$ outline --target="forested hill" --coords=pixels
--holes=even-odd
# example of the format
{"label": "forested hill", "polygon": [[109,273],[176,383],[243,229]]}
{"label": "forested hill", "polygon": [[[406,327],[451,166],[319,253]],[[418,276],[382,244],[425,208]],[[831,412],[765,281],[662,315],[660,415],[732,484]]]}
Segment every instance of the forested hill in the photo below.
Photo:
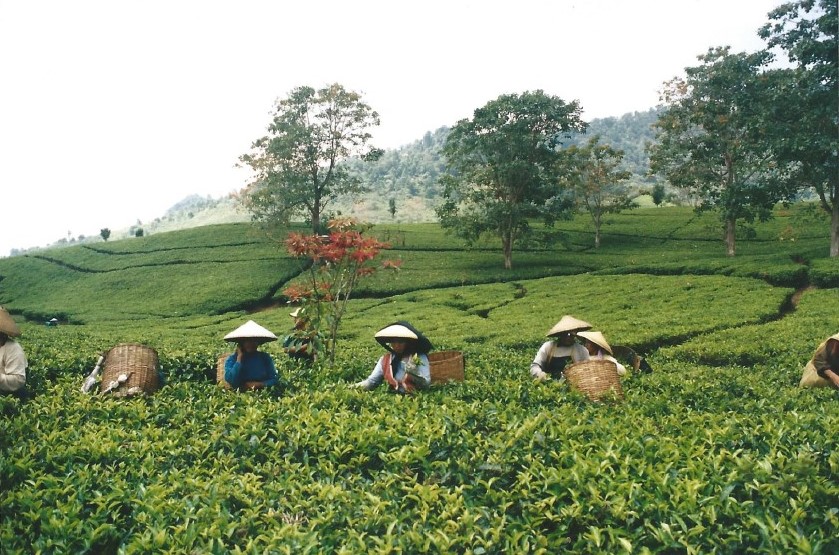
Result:
{"label": "forested hill", "polygon": [[[417,197],[428,200],[437,199],[441,193],[438,177],[444,170],[446,164],[440,152],[449,131],[449,127],[441,127],[435,131],[426,133],[421,139],[395,150],[387,150],[377,162],[369,163],[353,160],[348,163],[351,167],[372,190],[363,204],[375,203],[379,211],[387,206],[383,199],[405,200]],[[595,135],[600,135],[602,144],[609,144],[625,153],[624,164],[635,176],[632,181],[638,184],[647,183],[648,158],[645,151],[645,143],[655,140],[651,126],[659,116],[660,107],[643,112],[628,113],[623,116],[595,119],[590,122],[587,133],[574,136],[566,145],[582,145]]]}
{"label": "forested hill", "polygon": [[[440,151],[450,130],[447,126],[428,132],[421,139],[397,149],[387,150],[377,162],[369,163],[353,160],[346,162],[371,190],[359,199],[339,199],[327,207],[327,215],[339,212],[352,215],[365,222],[423,222],[437,220],[434,211],[442,192],[437,178],[445,171],[445,163]],[[600,135],[602,143],[624,150],[626,167],[635,174],[631,182],[639,193],[650,186],[646,176],[649,161],[644,149],[645,143],[655,138],[650,126],[658,117],[659,109],[651,109],[645,112],[628,113],[622,116],[591,120],[586,134],[573,137],[567,144],[583,144],[593,135]],[[139,232],[151,234],[212,224],[249,220],[249,216],[233,197],[215,198],[191,195],[169,208],[164,215],[152,221],[139,222],[125,229],[113,230],[112,239],[132,237]],[[101,241],[100,236],[96,235],[69,239],[61,238],[51,246],[68,246],[76,243]],[[17,249],[11,254],[23,254],[27,249]],[[391,200],[396,211],[391,213]]]}

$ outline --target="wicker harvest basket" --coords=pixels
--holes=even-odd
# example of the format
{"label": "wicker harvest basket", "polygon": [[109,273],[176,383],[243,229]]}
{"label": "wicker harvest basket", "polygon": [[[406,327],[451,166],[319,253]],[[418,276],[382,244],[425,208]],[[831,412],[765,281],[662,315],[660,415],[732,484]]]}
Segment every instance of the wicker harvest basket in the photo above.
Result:
{"label": "wicker harvest basket", "polygon": [[105,354],[100,391],[105,393],[112,381],[118,380],[119,376],[123,374],[127,375],[127,379],[114,389],[107,392],[111,395],[121,397],[138,393],[151,394],[158,390],[160,386],[157,369],[158,363],[158,356],[155,350],[145,345],[130,343],[115,346]]}
{"label": "wicker harvest basket", "polygon": [[217,365],[216,380],[218,384],[226,389],[232,389],[232,386],[226,381],[224,377],[225,371],[225,363],[227,358],[229,357],[230,353],[226,353],[219,356],[217,361]]}
{"label": "wicker harvest basket", "polygon": [[458,351],[439,351],[428,354],[430,366],[431,384],[439,384],[451,381],[463,381],[465,377],[464,366],[464,358],[462,352]]}
{"label": "wicker harvest basket", "polygon": [[570,386],[574,389],[582,393],[591,400],[595,401],[612,396],[618,399],[623,399],[623,393],[616,366],[613,362],[605,360],[591,360],[583,362],[575,363],[567,367],[564,372]]}

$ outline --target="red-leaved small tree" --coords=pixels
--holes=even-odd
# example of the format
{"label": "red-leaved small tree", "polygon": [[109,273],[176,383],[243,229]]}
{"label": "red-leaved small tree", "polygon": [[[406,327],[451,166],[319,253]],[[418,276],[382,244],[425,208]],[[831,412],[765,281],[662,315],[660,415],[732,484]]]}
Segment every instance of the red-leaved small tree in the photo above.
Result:
{"label": "red-leaved small tree", "polygon": [[[322,352],[328,359],[331,366],[334,362],[339,325],[353,291],[361,279],[374,273],[376,269],[374,261],[383,249],[390,248],[389,244],[363,235],[363,229],[353,218],[332,219],[328,225],[329,235],[308,235],[291,232],[285,242],[287,250],[293,257],[311,261],[304,281],[287,287],[283,292],[291,303],[300,303],[309,322],[310,330],[302,332],[313,342],[316,355],[319,359]],[[382,267],[390,269],[399,269],[400,261],[389,261],[383,262]]]}

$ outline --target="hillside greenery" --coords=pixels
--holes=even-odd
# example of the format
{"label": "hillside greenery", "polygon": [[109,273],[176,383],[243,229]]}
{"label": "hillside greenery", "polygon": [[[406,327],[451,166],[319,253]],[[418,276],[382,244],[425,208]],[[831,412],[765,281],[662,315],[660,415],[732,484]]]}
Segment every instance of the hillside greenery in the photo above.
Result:
{"label": "hillside greenery", "polygon": [[[438,206],[442,191],[439,179],[445,171],[445,160],[440,152],[450,129],[445,126],[425,133],[421,139],[398,148],[385,150],[380,159],[374,162],[364,162],[359,159],[350,159],[345,163],[349,171],[360,179],[370,192],[353,197],[340,197],[329,214],[351,214],[364,221],[384,223],[412,223],[437,221],[434,209]],[[649,161],[644,146],[655,138],[650,126],[661,112],[658,107],[644,112],[628,113],[618,117],[598,118],[591,120],[586,134],[573,134],[565,146],[583,145],[592,135],[599,134],[603,142],[625,151],[624,166],[633,173],[632,183],[634,195],[643,195],[635,201],[651,206],[648,196],[656,179],[648,177]],[[148,221],[137,221],[125,228],[112,230],[110,241],[135,237],[139,229],[144,236],[217,224],[249,222],[252,218],[234,195],[218,198],[193,194],[172,205],[161,216]],[[82,235],[75,237],[62,237],[48,248],[107,243],[99,235]],[[687,199],[679,199],[676,191],[667,189],[669,198],[684,204]],[[13,250],[12,255],[37,252],[40,248]],[[390,213],[390,200],[395,204],[395,213]]]}
{"label": "hillside greenery", "polygon": [[[689,207],[643,208],[609,217],[597,251],[589,221],[582,216],[542,232],[563,236],[549,247],[535,242],[520,253],[512,270],[501,270],[499,246],[488,241],[467,247],[432,223],[376,225],[369,232],[392,243],[385,256],[403,260],[397,277],[381,273],[366,282],[344,319],[335,367],[305,367],[286,358],[277,342],[265,345],[283,378],[279,391],[244,394],[225,390],[214,384],[216,359],[231,348],[221,337],[250,318],[282,336],[292,323],[280,290],[303,269],[279,244],[248,223],[225,224],[0,258],[0,301],[21,324],[34,399],[0,398],[0,544],[4,553],[223,553],[388,552],[537,553],[836,553],[839,522],[839,451],[833,430],[839,413],[835,391],[798,389],[801,369],[823,338],[835,333],[839,298],[839,265],[827,256],[827,226],[807,225],[805,204],[777,210],[772,221],[741,230],[738,258],[720,252],[713,216],[694,214]],[[592,403],[560,382],[532,382],[528,367],[547,330],[566,312],[589,321],[615,344],[627,345],[646,355],[655,371],[623,378],[624,401]],[[436,348],[461,350],[466,358],[466,381],[437,387],[412,399],[350,389],[347,385],[365,377],[383,351],[373,338],[376,329],[405,317],[430,337]],[[80,384],[101,353],[122,342],[140,342],[156,349],[166,385],[148,398],[119,399],[79,393]],[[63,322],[55,328],[42,323],[55,315]]]}

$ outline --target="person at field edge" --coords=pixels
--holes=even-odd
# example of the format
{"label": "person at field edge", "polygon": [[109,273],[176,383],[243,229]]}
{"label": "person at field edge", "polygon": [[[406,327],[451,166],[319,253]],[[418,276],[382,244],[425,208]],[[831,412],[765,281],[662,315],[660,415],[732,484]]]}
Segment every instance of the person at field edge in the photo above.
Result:
{"label": "person at field edge", "polygon": [[827,339],[818,346],[811,359],[805,367],[800,383],[800,387],[833,387],[839,389],[839,332]]}
{"label": "person at field edge", "polygon": [[580,344],[576,342],[576,334],[581,331],[589,330],[592,326],[586,322],[569,315],[564,315],[557,324],[552,327],[547,334],[550,340],[542,344],[531,364],[530,373],[536,380],[564,379],[563,371],[568,364],[590,360],[589,352]]}
{"label": "person at field edge", "polygon": [[312,332],[309,319],[304,308],[299,307],[288,314],[294,319],[294,327],[292,331],[284,337],[282,345],[283,349],[288,355],[292,359],[310,362],[315,359],[314,345],[312,341]]}
{"label": "person at field edge", "polygon": [[278,381],[278,375],[273,360],[269,354],[258,350],[259,346],[267,342],[278,340],[277,336],[265,328],[251,320],[224,336],[225,341],[238,343],[235,351],[226,358],[224,369],[224,379],[233,388],[243,390],[256,390],[276,385]]}
{"label": "person at field edge", "polygon": [[588,352],[591,360],[606,360],[612,362],[616,365],[618,375],[622,376],[626,374],[626,369],[624,365],[619,362],[614,358],[612,349],[602,332],[596,331],[581,331],[577,333],[577,337],[582,340],[583,345]]}
{"label": "person at field edge", "polygon": [[27,360],[23,348],[14,338],[19,337],[21,333],[19,327],[6,310],[0,306],[0,393],[21,396],[25,394]]}
{"label": "person at field edge", "polygon": [[421,332],[405,321],[397,321],[377,332],[374,337],[389,352],[379,358],[372,372],[366,379],[356,383],[353,387],[371,390],[386,380],[390,393],[412,394],[416,391],[428,388],[431,382],[430,365],[427,353],[433,349],[431,342]]}

